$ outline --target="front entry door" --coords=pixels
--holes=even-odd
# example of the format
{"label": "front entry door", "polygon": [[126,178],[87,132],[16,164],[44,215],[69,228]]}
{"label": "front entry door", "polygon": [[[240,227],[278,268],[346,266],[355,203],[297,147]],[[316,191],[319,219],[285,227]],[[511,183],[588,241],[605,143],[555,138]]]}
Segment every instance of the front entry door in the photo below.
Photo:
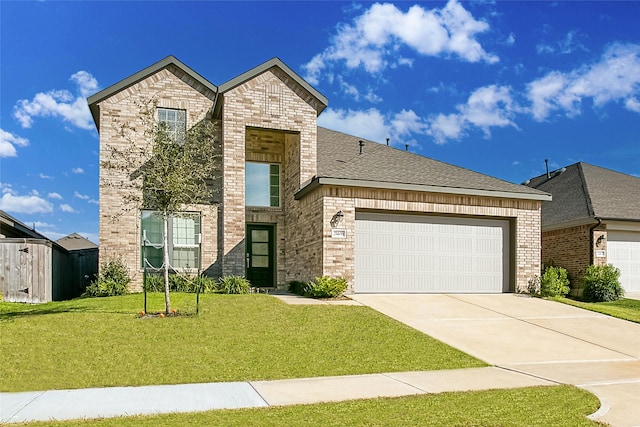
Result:
{"label": "front entry door", "polygon": [[252,224],[247,226],[246,264],[247,274],[247,278],[254,287],[270,287],[274,286],[275,266],[274,248],[275,244],[274,235],[274,226],[261,224]]}

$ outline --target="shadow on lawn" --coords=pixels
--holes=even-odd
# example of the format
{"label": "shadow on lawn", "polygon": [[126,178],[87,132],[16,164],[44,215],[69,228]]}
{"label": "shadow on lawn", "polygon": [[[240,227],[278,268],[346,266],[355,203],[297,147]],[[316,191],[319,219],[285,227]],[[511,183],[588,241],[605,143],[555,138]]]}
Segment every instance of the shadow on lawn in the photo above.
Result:
{"label": "shadow on lawn", "polygon": [[0,322],[13,320],[17,318],[66,313],[97,313],[124,314],[133,316],[137,313],[133,310],[101,309],[97,309],[94,307],[72,306],[51,306],[47,307],[39,306],[27,306],[25,307],[19,307],[19,309],[12,310],[9,308],[3,307],[0,311]]}

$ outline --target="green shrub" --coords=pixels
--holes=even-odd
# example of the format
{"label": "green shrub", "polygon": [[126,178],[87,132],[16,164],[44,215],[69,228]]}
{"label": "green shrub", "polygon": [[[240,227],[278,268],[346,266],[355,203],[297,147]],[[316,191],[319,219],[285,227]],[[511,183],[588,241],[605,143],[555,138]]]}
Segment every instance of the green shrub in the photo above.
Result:
{"label": "green shrub", "polygon": [[[195,293],[199,287],[201,293],[211,293],[217,291],[217,283],[215,279],[205,276],[193,277],[183,276],[176,274],[169,274],[169,283],[170,291],[175,292],[180,292]],[[164,292],[164,279],[162,275],[152,274],[154,275],[147,275],[145,280],[146,290],[149,292]]]}
{"label": "green shrub", "polygon": [[561,267],[547,266],[544,272],[540,279],[540,295],[544,297],[564,296],[569,293],[569,282],[566,269]]}
{"label": "green shrub", "polygon": [[614,301],[620,299],[624,294],[624,290],[619,282],[620,270],[612,265],[608,265],[600,266],[590,265],[582,278],[583,289],[582,298],[587,301],[596,302]]}
{"label": "green shrub", "polygon": [[292,293],[300,295],[304,295],[305,289],[307,285],[307,283],[299,281],[292,281],[288,283],[288,291]]}
{"label": "green shrub", "polygon": [[222,293],[229,294],[245,294],[249,293],[251,287],[250,283],[246,278],[239,276],[224,276],[218,280],[217,285],[217,290]]}
{"label": "green shrub", "polygon": [[124,262],[121,258],[114,258],[104,262],[101,266],[100,271],[95,280],[89,284],[82,296],[93,297],[99,297],[121,295],[128,293],[128,286],[131,280],[128,270]]}
{"label": "green shrub", "polygon": [[314,281],[309,282],[304,289],[304,296],[315,298],[334,298],[340,296],[347,288],[347,281],[343,278],[331,278],[327,276],[317,277]]}

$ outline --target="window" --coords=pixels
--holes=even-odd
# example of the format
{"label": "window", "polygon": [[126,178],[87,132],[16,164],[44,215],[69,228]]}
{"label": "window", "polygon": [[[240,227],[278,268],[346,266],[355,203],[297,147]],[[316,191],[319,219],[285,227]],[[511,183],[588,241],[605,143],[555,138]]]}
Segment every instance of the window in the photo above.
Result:
{"label": "window", "polygon": [[[183,212],[170,217],[168,227],[169,259],[170,266],[176,269],[183,268],[200,268],[200,251],[201,221],[199,213],[189,212]],[[163,251],[163,221],[160,213],[144,209],[141,216],[141,240],[143,244],[141,251],[141,265],[144,266],[144,257],[146,254],[147,266],[157,268],[162,267]],[[144,244],[146,238],[146,248]]]}
{"label": "window", "polygon": [[257,163],[247,162],[245,170],[245,182],[246,186],[245,191],[245,202],[246,206],[268,207],[280,207],[280,164],[275,164]]}
{"label": "window", "polygon": [[186,130],[186,111],[174,109],[158,108],[158,123],[166,125],[166,130],[169,135],[174,141],[181,142],[183,141]]}

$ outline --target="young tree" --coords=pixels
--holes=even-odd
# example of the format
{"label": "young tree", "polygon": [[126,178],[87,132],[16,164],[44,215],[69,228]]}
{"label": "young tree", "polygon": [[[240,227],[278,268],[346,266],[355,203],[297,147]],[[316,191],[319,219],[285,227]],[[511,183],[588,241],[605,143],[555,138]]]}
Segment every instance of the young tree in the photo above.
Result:
{"label": "young tree", "polygon": [[110,180],[109,185],[116,185],[128,190],[125,196],[125,210],[145,208],[156,211],[161,215],[163,224],[163,262],[161,268],[164,280],[165,298],[165,311],[168,315],[171,310],[169,290],[169,273],[170,267],[168,237],[169,218],[183,210],[185,205],[200,204],[211,204],[213,195],[213,181],[215,176],[217,151],[216,146],[217,131],[214,123],[209,115],[184,132],[179,129],[170,129],[167,123],[156,120],[157,100],[153,98],[139,103],[140,111],[139,122],[142,126],[142,132],[138,132],[134,123],[120,123],[120,137],[127,142],[122,148],[112,145],[108,158],[101,162],[101,168],[114,172],[111,176],[119,176],[120,179]]}

